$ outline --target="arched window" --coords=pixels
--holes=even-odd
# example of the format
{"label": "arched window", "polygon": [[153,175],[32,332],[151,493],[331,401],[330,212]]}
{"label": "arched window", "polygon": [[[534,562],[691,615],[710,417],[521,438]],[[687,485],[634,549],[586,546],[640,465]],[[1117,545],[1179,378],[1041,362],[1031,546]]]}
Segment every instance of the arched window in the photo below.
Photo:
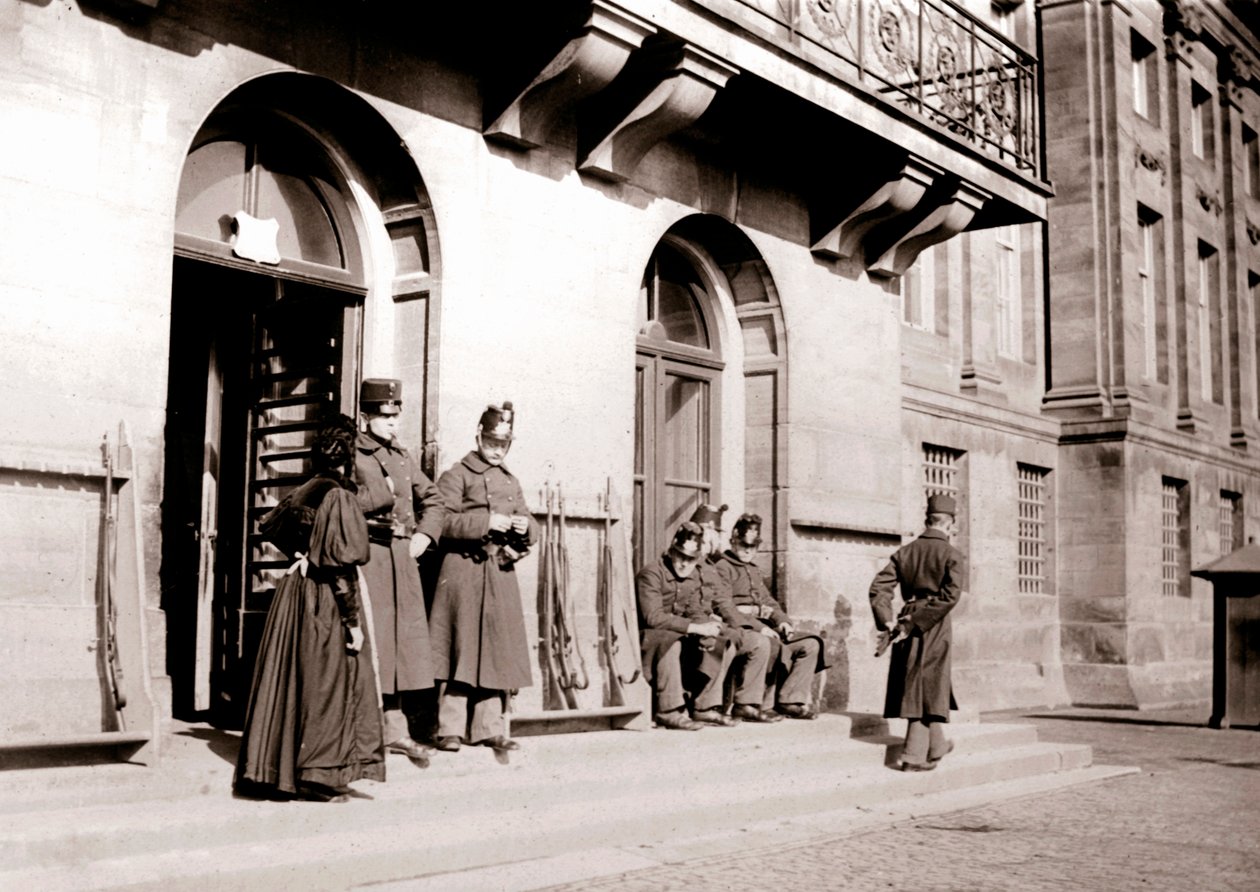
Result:
{"label": "arched window", "polygon": [[713,310],[716,295],[684,243],[667,238],[658,245],[647,265],[639,294],[636,376],[636,442],[634,476],[635,502],[634,543],[636,567],[666,546],[673,530],[690,516],[698,504],[715,501],[719,469],[719,423],[721,359]]}

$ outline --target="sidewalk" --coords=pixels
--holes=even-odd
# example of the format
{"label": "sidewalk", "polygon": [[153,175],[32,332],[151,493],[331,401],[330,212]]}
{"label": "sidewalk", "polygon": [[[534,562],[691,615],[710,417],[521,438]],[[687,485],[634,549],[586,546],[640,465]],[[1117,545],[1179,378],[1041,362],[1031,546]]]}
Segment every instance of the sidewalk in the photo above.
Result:
{"label": "sidewalk", "polygon": [[[983,721],[1032,723],[1043,741],[1092,745],[1096,763],[1139,765],[1140,773],[1038,795],[1018,794],[1004,802],[970,806],[965,795],[953,795],[955,807],[925,818],[942,805],[926,797],[899,821],[876,829],[856,823],[789,843],[746,835],[723,851],[713,839],[707,856],[663,847],[635,852],[640,868],[613,873],[607,870],[549,888],[555,890],[731,890],[765,888],[883,890],[1098,890],[1256,890],[1260,884],[1260,731],[1206,729],[1207,709],[1148,712],[1070,709],[985,715]],[[475,888],[485,877],[464,877],[458,888]],[[616,867],[616,861],[605,856],[601,862]]]}

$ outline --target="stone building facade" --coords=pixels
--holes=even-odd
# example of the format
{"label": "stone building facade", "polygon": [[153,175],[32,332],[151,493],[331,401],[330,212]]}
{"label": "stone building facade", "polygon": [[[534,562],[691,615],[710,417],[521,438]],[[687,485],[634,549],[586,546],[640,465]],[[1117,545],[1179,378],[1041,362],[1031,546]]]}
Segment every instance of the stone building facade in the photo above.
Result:
{"label": "stone building facade", "polygon": [[[796,0],[574,0],[527,10],[444,4],[418,14],[383,4],[222,3],[218,0],[0,1],[0,113],[10,134],[0,149],[0,292],[8,398],[0,409],[0,618],[22,634],[0,645],[1,740],[74,737],[144,724],[141,709],[232,723],[278,560],[253,537],[253,522],[305,469],[302,452],[314,418],[327,407],[352,412],[361,377],[398,376],[404,385],[403,439],[437,472],[460,459],[486,402],[514,401],[518,438],[508,462],[540,512],[545,484],[564,486],[579,643],[593,677],[578,706],[606,707],[594,590],[608,488],[624,568],[662,548],[667,532],[700,501],[766,517],[765,563],[791,613],[826,632],[833,661],[825,696],[830,709],[878,710],[885,666],[874,658],[866,587],[891,550],[917,531],[930,490],[956,492],[973,579],[956,627],[957,696],[966,707],[1207,701],[1210,597],[1185,574],[1232,542],[1260,527],[1254,253],[1255,50],[1251,33],[1230,9],[1117,2],[976,3]],[[120,718],[105,684],[111,625],[129,705]],[[1133,111],[1138,52],[1155,47],[1147,114]],[[538,563],[520,566],[527,614],[534,616]],[[103,432],[117,461],[108,485],[99,459]],[[543,707],[537,687],[519,696],[526,713]],[[1201,362],[1201,324],[1215,351]],[[108,577],[115,622],[100,601]],[[1200,314],[1201,280],[1215,290]]]}

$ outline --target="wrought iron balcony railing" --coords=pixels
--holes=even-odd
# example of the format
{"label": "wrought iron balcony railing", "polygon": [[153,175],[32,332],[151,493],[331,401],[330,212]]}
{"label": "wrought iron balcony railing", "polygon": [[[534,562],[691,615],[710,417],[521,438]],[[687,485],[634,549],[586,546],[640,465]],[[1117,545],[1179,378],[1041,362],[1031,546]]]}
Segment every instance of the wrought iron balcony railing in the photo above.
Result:
{"label": "wrought iron balcony railing", "polygon": [[1036,59],[975,18],[943,0],[700,0],[700,4],[728,17],[734,9],[746,9],[750,21],[762,20],[761,32],[781,36],[798,55],[806,45],[822,50],[834,73],[867,86],[892,103],[941,127],[1025,175],[1041,175]]}

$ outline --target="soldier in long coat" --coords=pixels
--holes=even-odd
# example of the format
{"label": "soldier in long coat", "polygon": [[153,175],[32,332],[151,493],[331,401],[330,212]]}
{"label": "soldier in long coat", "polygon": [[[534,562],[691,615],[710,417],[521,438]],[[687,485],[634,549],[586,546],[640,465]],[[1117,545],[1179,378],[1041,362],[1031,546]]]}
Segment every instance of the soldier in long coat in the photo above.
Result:
{"label": "soldier in long coat", "polygon": [[[948,721],[950,708],[956,708],[951,681],[951,612],[963,595],[967,582],[965,557],[949,543],[957,507],[953,497],[936,493],[929,498],[925,531],[919,538],[899,549],[871,583],[870,600],[878,630],[895,636],[889,669],[884,716],[905,718],[908,722],[901,769],[911,771],[931,770],[954,746],[944,738],[942,724]],[[894,617],[892,602],[895,587],[899,587],[904,604],[899,614]]]}
{"label": "soldier in long coat", "polygon": [[761,571],[755,561],[755,554],[761,542],[761,517],[755,514],[742,514],[734,525],[728,549],[712,560],[723,590],[743,618],[743,627],[765,635],[771,646],[763,708],[796,719],[814,719],[818,715],[811,705],[814,675],[826,667],[821,639],[814,635],[797,635],[789,616],[769,591]]}
{"label": "soldier in long coat", "polygon": [[407,713],[417,708],[413,693],[433,688],[434,677],[424,596],[416,560],[440,538],[447,509],[435,485],[423,472],[417,459],[400,445],[395,435],[401,407],[401,382],[395,379],[365,379],[360,386],[361,419],[367,430],[358,434],[355,470],[359,503],[367,519],[371,555],[363,572],[368,587],[385,720],[387,750],[404,754],[424,768],[432,751],[411,738]]}
{"label": "soldier in long coat", "polygon": [[[702,527],[687,521],[678,528],[669,549],[657,559],[641,568],[635,579],[641,626],[642,665],[645,678],[654,688],[656,703],[654,719],[659,727],[682,730],[698,730],[705,724],[728,726],[736,723],[722,712],[723,683],[735,657],[734,626],[738,616],[732,613],[719,614],[727,625],[715,618],[715,611],[728,609],[716,599],[714,572],[704,561]],[[690,718],[685,710],[689,679],[694,706]]]}
{"label": "soldier in long coat", "polygon": [[538,537],[539,527],[527,508],[519,481],[502,465],[513,439],[514,413],[510,401],[501,406],[489,406],[481,416],[476,435],[477,448],[441,475],[437,484],[450,510],[443,529],[443,558],[435,593],[430,625],[437,679],[441,682],[437,748],[454,752],[465,741],[507,752],[520,746],[508,737],[503,713],[508,693],[533,684],[520,592],[514,566]]}

